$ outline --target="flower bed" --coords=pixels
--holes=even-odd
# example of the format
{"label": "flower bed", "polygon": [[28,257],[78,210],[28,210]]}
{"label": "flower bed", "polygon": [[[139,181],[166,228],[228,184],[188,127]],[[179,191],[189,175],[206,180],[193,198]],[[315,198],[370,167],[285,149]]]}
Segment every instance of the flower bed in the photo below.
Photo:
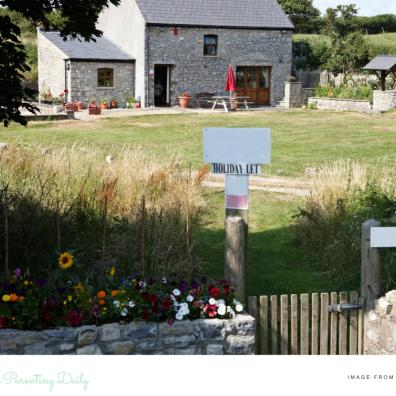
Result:
{"label": "flower bed", "polygon": [[47,279],[31,279],[28,273],[23,273],[21,269],[16,269],[9,279],[0,286],[0,328],[11,328],[23,330],[39,330],[65,326],[99,325],[113,322],[128,323],[143,320],[143,321],[166,322],[171,325],[176,321],[211,318],[230,319],[243,311],[243,307],[226,281],[209,281],[205,279],[189,281],[163,278],[159,283],[152,280],[145,281],[136,274],[125,277],[118,277],[116,267],[97,275],[97,279],[82,282],[78,273],[73,271],[78,264],[71,253],[65,252],[59,256],[57,269],[52,271]]}

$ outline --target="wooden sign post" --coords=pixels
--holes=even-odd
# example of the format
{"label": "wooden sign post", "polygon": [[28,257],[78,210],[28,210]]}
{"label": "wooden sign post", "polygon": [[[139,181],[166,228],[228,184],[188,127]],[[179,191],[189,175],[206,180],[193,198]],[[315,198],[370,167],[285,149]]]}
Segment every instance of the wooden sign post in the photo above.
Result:
{"label": "wooden sign post", "polygon": [[204,153],[204,162],[212,164],[212,173],[225,175],[225,270],[225,277],[232,285],[241,300],[245,300],[245,281],[247,261],[247,244],[249,199],[248,188],[250,175],[259,175],[261,171],[261,165],[271,163],[271,130],[264,128],[205,128],[203,133]]}

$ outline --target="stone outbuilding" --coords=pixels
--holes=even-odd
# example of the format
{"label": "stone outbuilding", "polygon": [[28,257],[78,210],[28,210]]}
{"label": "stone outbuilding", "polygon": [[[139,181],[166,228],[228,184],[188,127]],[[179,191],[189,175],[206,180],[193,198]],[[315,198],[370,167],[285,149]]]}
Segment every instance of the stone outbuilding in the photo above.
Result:
{"label": "stone outbuilding", "polygon": [[[39,31],[39,71],[40,90],[42,82],[61,91],[66,87],[70,92],[70,99],[88,100],[91,96],[122,99],[129,95],[139,98],[143,107],[175,105],[181,93],[188,91],[193,97],[200,93],[226,94],[225,85],[228,64],[232,65],[236,74],[237,92],[259,105],[273,105],[284,96],[284,83],[291,71],[292,59],[292,24],[276,0],[247,0],[236,2],[232,0],[121,0],[118,7],[111,5],[103,11],[98,20],[98,29],[103,31],[103,38],[87,43],[75,40],[65,42],[54,32],[44,33]],[[71,56],[74,47],[85,54],[84,58]],[[101,87],[102,81],[112,81],[112,86]],[[107,53],[106,48],[111,48],[112,57]],[[51,54],[45,49],[51,44]],[[64,75],[60,72],[62,61]]]}

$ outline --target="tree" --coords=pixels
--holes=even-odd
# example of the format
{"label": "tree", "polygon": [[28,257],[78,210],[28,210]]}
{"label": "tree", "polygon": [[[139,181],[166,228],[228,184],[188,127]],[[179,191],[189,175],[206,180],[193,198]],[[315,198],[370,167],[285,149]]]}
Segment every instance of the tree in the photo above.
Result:
{"label": "tree", "polygon": [[354,4],[348,5],[340,5],[335,8],[328,8],[326,11],[324,32],[329,36],[330,42],[328,49],[328,55],[326,60],[322,66],[327,70],[335,74],[343,73],[346,75],[359,71],[363,65],[367,63],[369,50],[362,33],[359,29],[356,17],[358,10]]}
{"label": "tree", "polygon": [[313,6],[313,0],[278,0],[284,11],[288,15],[295,26],[297,32],[303,32],[307,26],[310,22],[311,18],[319,16],[320,14],[319,10]]}
{"label": "tree", "polygon": [[[79,36],[86,41],[93,40],[103,34],[95,27],[100,12],[111,4],[118,5],[121,0],[0,0],[0,7],[6,7],[10,10],[18,12],[37,26],[41,25],[46,29],[53,28],[60,31],[61,36],[65,38],[70,37],[75,38]],[[24,108],[34,113],[37,109],[29,103],[33,96],[34,92],[23,87],[23,73],[29,70],[26,60],[25,50],[19,38],[20,30],[7,15],[0,15],[0,117],[4,125],[8,126],[9,122],[14,121],[26,126],[26,119],[21,115],[20,108]]]}

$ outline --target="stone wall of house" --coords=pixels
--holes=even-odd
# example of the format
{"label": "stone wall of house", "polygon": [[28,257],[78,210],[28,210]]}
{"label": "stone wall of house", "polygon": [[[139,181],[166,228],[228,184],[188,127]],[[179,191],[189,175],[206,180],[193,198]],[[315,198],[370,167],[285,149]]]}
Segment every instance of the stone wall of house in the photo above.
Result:
{"label": "stone wall of house", "polygon": [[375,90],[373,94],[373,110],[377,112],[386,111],[396,108],[396,90],[380,91],[382,90]]}
{"label": "stone wall of house", "polygon": [[[271,103],[273,104],[284,96],[284,82],[291,71],[292,51],[292,31],[266,30],[222,29],[212,28],[197,28],[183,27],[176,30],[169,27],[148,27],[148,33],[146,59],[146,76],[149,80],[147,96],[149,105],[154,105],[154,64],[161,64],[171,65],[171,87],[170,92],[171,104],[177,104],[177,98],[182,92],[187,90],[193,95],[202,92],[212,92],[219,95],[228,94],[224,91],[228,64],[231,64],[235,72],[237,66],[272,66],[271,87]],[[203,49],[204,35],[213,34],[218,36],[218,51],[217,56],[203,56]]]}
{"label": "stone wall of house", "polygon": [[38,86],[40,95],[41,93],[50,91],[54,96],[58,96],[64,92],[65,86],[66,71],[65,70],[65,60],[64,62],[65,55],[46,38],[37,30],[38,42]]}
{"label": "stone wall of house", "polygon": [[321,110],[328,110],[347,111],[368,112],[372,112],[372,106],[370,101],[359,100],[345,99],[339,99],[315,97],[310,97],[308,100],[308,106],[311,106]]}
{"label": "stone wall of house", "polygon": [[0,330],[0,354],[15,354],[38,355],[59,354],[76,355],[111,354],[162,354],[167,355],[174,354],[185,355],[196,354],[211,355],[234,354],[238,355],[255,353],[255,319],[245,313],[229,320],[213,319],[205,319],[176,322],[171,325],[167,323],[153,323],[139,322],[122,325],[117,323],[98,326],[85,326],[77,328],[61,328],[52,330],[36,331],[20,331],[9,329]]}
{"label": "stone wall of house", "polygon": [[396,354],[396,290],[394,290],[389,292],[383,297],[376,301],[375,309],[369,312],[365,331],[366,335],[365,340],[365,353],[372,355]]}
{"label": "stone wall of house", "polygon": [[[68,99],[75,100],[89,101],[92,99],[99,101],[103,99],[111,99],[115,98],[118,102],[124,102],[126,97],[135,96],[135,66],[133,62],[119,62],[81,61],[71,61],[68,73],[68,86],[70,98]],[[114,87],[98,87],[98,68],[113,68]]]}

